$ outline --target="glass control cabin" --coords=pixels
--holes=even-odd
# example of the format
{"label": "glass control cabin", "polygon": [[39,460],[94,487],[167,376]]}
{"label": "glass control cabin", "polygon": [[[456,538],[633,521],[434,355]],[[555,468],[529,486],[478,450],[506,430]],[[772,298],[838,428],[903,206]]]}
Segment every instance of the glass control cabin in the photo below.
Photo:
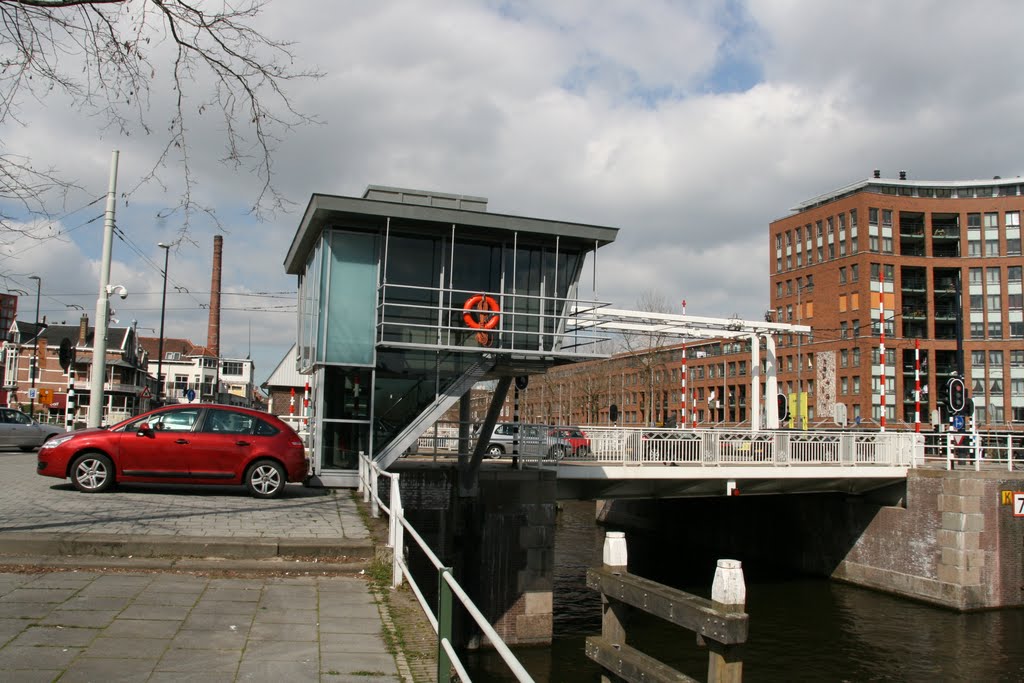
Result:
{"label": "glass control cabin", "polygon": [[578,289],[587,255],[615,240],[615,228],[488,213],[485,198],[370,186],[362,198],[313,194],[285,260],[286,271],[299,277],[297,370],[310,376],[310,446],[314,454],[314,482],[326,486],[355,486],[358,453],[368,453],[386,468],[480,380],[540,373],[552,365],[600,355],[593,332],[574,323],[577,312],[597,306],[595,300],[580,300]]}

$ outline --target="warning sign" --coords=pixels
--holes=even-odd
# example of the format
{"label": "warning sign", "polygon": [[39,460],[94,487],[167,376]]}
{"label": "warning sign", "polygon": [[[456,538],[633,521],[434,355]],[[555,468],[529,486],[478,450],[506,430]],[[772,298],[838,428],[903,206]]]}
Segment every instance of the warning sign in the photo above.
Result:
{"label": "warning sign", "polygon": [[140,397],[144,399],[147,399],[151,397],[151,393],[149,388],[148,387],[144,387],[140,393]]}

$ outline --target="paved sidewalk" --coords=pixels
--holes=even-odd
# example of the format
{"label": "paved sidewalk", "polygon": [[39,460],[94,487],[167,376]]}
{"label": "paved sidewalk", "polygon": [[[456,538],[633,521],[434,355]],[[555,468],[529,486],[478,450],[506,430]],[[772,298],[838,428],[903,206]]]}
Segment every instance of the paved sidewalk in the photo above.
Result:
{"label": "paved sidewalk", "polygon": [[372,556],[370,537],[348,490],[310,489],[292,483],[279,499],[263,500],[249,497],[242,487],[198,486],[122,485],[104,494],[81,494],[69,482],[35,474],[36,454],[0,453],[0,550],[0,554],[94,554],[148,556],[265,558],[279,556]]}
{"label": "paved sidewalk", "polygon": [[344,577],[325,577],[225,579],[182,574],[152,573],[57,572],[40,574],[0,573],[0,681],[91,681],[268,681],[399,682],[395,658],[389,654],[381,630],[381,615],[364,579]]}
{"label": "paved sidewalk", "polygon": [[372,540],[349,492],[289,486],[282,498],[268,501],[249,498],[241,488],[122,486],[107,494],[78,493],[69,483],[35,475],[35,454],[0,453],[0,563],[8,570],[0,573],[0,681],[148,681],[330,681],[335,683],[412,681],[404,657],[388,653],[384,616],[362,572],[373,552]]}

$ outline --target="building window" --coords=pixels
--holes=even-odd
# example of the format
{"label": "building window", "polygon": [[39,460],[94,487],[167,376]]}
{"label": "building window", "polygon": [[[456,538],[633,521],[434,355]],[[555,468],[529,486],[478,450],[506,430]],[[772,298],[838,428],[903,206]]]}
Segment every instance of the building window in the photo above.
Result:
{"label": "building window", "polygon": [[844,376],[841,379],[841,394],[844,395],[848,394],[848,378]]}
{"label": "building window", "polygon": [[1003,364],[1003,352],[1000,350],[989,350],[989,368],[1002,368]]}
{"label": "building window", "polygon": [[983,281],[982,278],[982,268],[978,267],[973,267],[968,270],[969,275],[968,282],[972,285],[981,285]]}
{"label": "building window", "polygon": [[1005,227],[1006,235],[1007,255],[1021,255],[1020,220],[1020,215],[1018,211],[1009,211],[1005,213]]}
{"label": "building window", "polygon": [[[852,394],[860,394],[861,386],[861,378],[858,376],[854,376],[852,384]],[[855,407],[855,411],[859,414],[859,406]]]}
{"label": "building window", "polygon": [[221,370],[221,375],[236,376],[243,376],[243,363],[239,361],[226,361],[222,363]]}
{"label": "building window", "polygon": [[1008,282],[1016,282],[1018,283],[1022,281],[1022,272],[1024,272],[1021,266],[1009,266],[1007,269],[1007,278]]}
{"label": "building window", "polygon": [[[840,354],[840,368],[847,368],[849,363],[849,353],[847,349],[841,349]],[[1024,354],[1024,352],[1021,353]]]}
{"label": "building window", "polygon": [[850,282],[857,282],[859,279],[859,264],[852,264],[850,267]]}
{"label": "building window", "polygon": [[981,215],[978,213],[968,213],[967,218],[968,257],[980,257],[982,254],[981,239]]}
{"label": "building window", "polygon": [[848,321],[840,321],[840,339],[846,339],[849,337],[848,330]]}
{"label": "building window", "polygon": [[1024,322],[1016,321],[1010,321],[1009,323],[1010,337],[1017,339],[1024,338]]}
{"label": "building window", "polygon": [[839,267],[839,284],[847,284],[847,267]]}
{"label": "building window", "polygon": [[997,312],[1001,311],[1001,294],[986,294],[987,303],[987,307],[989,311]]}
{"label": "building window", "polygon": [[860,351],[859,347],[855,347],[852,351],[852,361],[851,363],[853,367],[860,367]]}
{"label": "building window", "polygon": [[859,319],[854,319],[852,322],[852,333],[854,338],[860,337],[860,323]]}
{"label": "building window", "polygon": [[972,321],[970,324],[970,337],[973,339],[984,339],[984,323],[980,321]]}
{"label": "building window", "polygon": [[969,294],[970,310],[975,311],[982,311],[984,299],[983,295],[979,294]]}
{"label": "building window", "polygon": [[998,213],[994,212],[985,213],[985,252],[986,256],[998,256],[1000,252],[999,245],[999,236]]}
{"label": "building window", "polygon": [[986,269],[986,279],[988,288],[993,289],[998,292],[1000,288],[1001,275],[999,267],[991,267]]}
{"label": "building window", "polygon": [[988,324],[988,337],[991,339],[1002,339],[1002,322],[999,320],[990,320]]}

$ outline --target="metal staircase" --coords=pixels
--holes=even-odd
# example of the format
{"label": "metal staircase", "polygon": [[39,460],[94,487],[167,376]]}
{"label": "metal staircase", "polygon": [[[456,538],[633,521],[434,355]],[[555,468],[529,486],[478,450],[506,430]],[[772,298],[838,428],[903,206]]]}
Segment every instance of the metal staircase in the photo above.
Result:
{"label": "metal staircase", "polygon": [[495,364],[494,358],[482,358],[478,362],[468,368],[463,374],[440,393],[432,403],[375,455],[374,460],[380,467],[386,469],[417,441],[417,439],[463,396],[477,382],[483,379]]}

